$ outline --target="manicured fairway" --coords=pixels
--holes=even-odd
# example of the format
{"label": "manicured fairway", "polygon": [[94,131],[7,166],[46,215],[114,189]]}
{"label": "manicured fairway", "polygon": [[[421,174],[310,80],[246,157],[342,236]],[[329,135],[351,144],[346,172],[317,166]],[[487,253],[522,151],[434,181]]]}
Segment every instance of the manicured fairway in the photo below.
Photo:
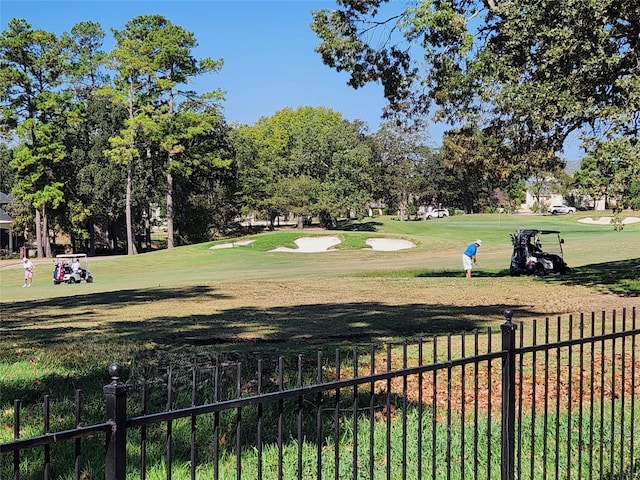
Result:
{"label": "manicured fairway", "polygon": [[[291,339],[298,346],[347,341],[372,342],[480,327],[501,322],[503,308],[513,308],[517,319],[638,306],[640,247],[640,223],[627,225],[622,232],[615,232],[610,225],[590,225],[579,223],[580,213],[566,216],[468,215],[429,221],[400,222],[386,217],[370,219],[344,230],[284,230],[234,240],[253,240],[252,244],[211,250],[212,243],[183,247],[135,256],[90,260],[94,284],[52,285],[50,260],[38,262],[33,289],[22,288],[22,271],[4,262],[0,282],[2,290],[1,359],[6,365],[41,351],[46,358],[53,352],[66,352],[80,362],[124,360],[134,351],[159,345],[169,349],[199,344],[224,349],[265,347],[271,350],[291,345]],[[511,251],[510,233],[519,228],[557,229],[563,232],[565,257],[574,272],[567,277],[509,277],[508,270]],[[317,253],[270,252],[278,246],[295,247],[294,240],[302,236],[331,234],[342,240],[332,251]],[[482,238],[478,267],[470,281],[463,278],[460,257],[468,242]],[[372,251],[364,242],[374,237],[410,239],[416,247],[397,251]],[[92,352],[86,359],[89,345]]]}

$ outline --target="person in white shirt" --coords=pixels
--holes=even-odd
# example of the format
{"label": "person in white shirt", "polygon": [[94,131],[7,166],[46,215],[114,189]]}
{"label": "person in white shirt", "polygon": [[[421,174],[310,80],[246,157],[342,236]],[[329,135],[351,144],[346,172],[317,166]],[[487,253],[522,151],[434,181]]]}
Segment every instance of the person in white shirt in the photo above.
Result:
{"label": "person in white shirt", "polygon": [[23,256],[24,278],[24,282],[23,287],[31,287],[33,278],[34,265],[29,258]]}
{"label": "person in white shirt", "polygon": [[82,273],[82,270],[81,265],[78,258],[74,258],[71,264],[71,269],[73,273]]}

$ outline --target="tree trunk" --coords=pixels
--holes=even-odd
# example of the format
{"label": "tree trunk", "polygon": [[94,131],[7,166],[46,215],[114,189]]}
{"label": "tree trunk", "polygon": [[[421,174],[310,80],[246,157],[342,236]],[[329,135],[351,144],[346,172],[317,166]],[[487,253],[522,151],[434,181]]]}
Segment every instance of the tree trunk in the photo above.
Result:
{"label": "tree trunk", "polygon": [[127,255],[135,255],[137,252],[134,240],[132,214],[132,207],[131,203],[132,199],[132,191],[133,159],[131,156],[127,165],[126,195],[126,219],[127,241]]}
{"label": "tree trunk", "polygon": [[[170,249],[174,247],[174,235],[173,212],[173,179],[171,173],[167,172],[167,193],[166,204],[167,238],[167,248]],[[171,160],[169,157],[169,164]]]}
{"label": "tree trunk", "polygon": [[94,256],[95,254],[95,225],[93,221],[89,221],[89,246],[88,244],[89,255]]}
{"label": "tree trunk", "polygon": [[110,221],[107,230],[108,244],[112,254],[113,253],[115,252],[117,248],[117,239],[115,223],[114,221]]}
{"label": "tree trunk", "polygon": [[[134,239],[132,212],[132,194],[133,168],[134,156],[130,154],[128,156],[127,169],[126,190],[125,211],[127,242],[127,255],[135,255],[137,252]],[[134,92],[133,79],[129,78],[128,101],[129,118],[130,120],[134,118]],[[129,147],[132,149],[136,148],[135,141],[135,133],[131,138]]]}
{"label": "tree trunk", "polygon": [[[172,159],[172,154],[170,149],[167,156],[167,197],[166,201],[167,233],[167,248],[170,249],[174,247],[174,235],[173,212],[173,178],[171,173]],[[173,119],[174,111],[174,103],[173,90],[169,88],[168,95],[168,103],[169,113]]]}
{"label": "tree trunk", "polygon": [[50,259],[52,256],[51,244],[49,236],[48,220],[48,216],[46,210],[46,204],[43,208],[43,213],[42,218],[43,222],[42,231],[42,235],[45,257]]}
{"label": "tree trunk", "polygon": [[148,208],[148,213],[145,214],[145,219],[144,217],[145,223],[145,240],[146,248],[147,250],[151,250],[151,235],[150,208]]}
{"label": "tree trunk", "polygon": [[467,183],[462,184],[463,194],[463,202],[465,210],[466,213],[469,214],[473,213],[473,201],[471,193],[469,187]]}
{"label": "tree trunk", "polygon": [[[35,235],[36,235],[37,253],[38,258],[44,258],[43,241],[42,229],[41,218],[41,213],[39,208],[36,208],[35,217],[35,226],[36,230]],[[28,244],[27,247],[28,250]]]}
{"label": "tree trunk", "polygon": [[407,214],[408,208],[407,202],[404,199],[400,201],[398,211],[399,209],[399,220],[401,221],[405,221],[406,217],[404,216]]}

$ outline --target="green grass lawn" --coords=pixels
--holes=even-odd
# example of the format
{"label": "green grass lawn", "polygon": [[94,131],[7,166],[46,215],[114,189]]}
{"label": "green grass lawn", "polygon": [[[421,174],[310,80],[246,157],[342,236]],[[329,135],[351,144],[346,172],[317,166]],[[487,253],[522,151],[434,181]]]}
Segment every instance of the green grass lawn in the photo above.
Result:
{"label": "green grass lawn", "polygon": [[[157,348],[186,351],[191,348],[276,352],[348,343],[377,343],[428,334],[475,329],[501,323],[503,308],[513,308],[517,319],[638,305],[640,289],[640,223],[629,224],[619,233],[610,226],[578,223],[581,213],[566,216],[464,215],[429,221],[398,221],[384,216],[353,223],[338,231],[284,229],[234,240],[254,240],[249,246],[212,250],[212,242],[133,256],[89,260],[94,284],[52,285],[53,261],[37,261],[33,288],[22,288],[22,270],[3,263],[0,280],[2,307],[0,327],[0,370],[15,372],[25,366],[17,385],[28,386],[50,369],[65,378],[91,378],[113,361],[128,364],[138,351]],[[574,271],[567,277],[509,277],[508,270],[511,252],[510,233],[521,228],[558,229],[564,234],[565,259]],[[343,241],[334,251],[318,253],[269,252],[277,246],[294,246],[295,238],[308,235],[338,235]],[[470,282],[463,278],[460,257],[466,245],[477,238],[483,239],[478,268]],[[372,251],[364,242],[371,237],[403,238],[416,243],[414,248],[392,252]]]}
{"label": "green grass lawn", "polygon": [[[16,362],[49,362],[73,370],[77,365],[105,365],[114,360],[125,362],[134,352],[159,345],[184,349],[196,344],[225,349],[262,348],[274,351],[288,346],[286,340],[295,339],[297,347],[339,342],[377,342],[440,332],[465,330],[501,321],[503,307],[514,308],[517,318],[638,304],[640,289],[640,223],[629,224],[619,233],[610,226],[578,223],[581,213],[566,216],[466,215],[428,221],[397,221],[385,216],[352,223],[342,230],[282,230],[232,240],[254,240],[250,245],[214,250],[208,247],[230,240],[175,248],[146,254],[89,260],[94,284],[52,285],[53,261],[37,261],[33,288],[22,288],[22,270],[3,263],[0,280],[2,307],[0,327],[0,368],[8,368]],[[565,259],[574,272],[566,277],[509,277],[508,270],[512,247],[509,234],[520,228],[556,229],[563,232]],[[310,235],[336,235],[343,241],[333,251],[318,253],[270,252],[277,246],[293,247],[295,238]],[[484,240],[479,253],[479,266],[470,282],[463,278],[460,257],[466,245],[477,238]],[[416,247],[394,252],[372,251],[364,242],[373,236],[410,239]]]}
{"label": "green grass lawn", "polygon": [[[626,225],[622,232],[615,232],[610,225],[579,224],[580,213],[566,216],[464,215],[429,221],[399,221],[383,217],[354,222],[339,230],[284,230],[137,255],[88,260],[95,283],[52,285],[53,260],[37,260],[33,288],[22,288],[22,270],[18,261],[1,263],[0,286],[2,306],[0,321],[0,407],[2,424],[10,425],[13,399],[37,405],[46,393],[58,399],[71,397],[77,387],[87,395],[87,409],[100,416],[102,387],[107,380],[107,366],[114,360],[130,368],[140,356],[156,353],[187,357],[200,353],[278,356],[353,345],[373,344],[490,327],[503,322],[504,308],[513,309],[516,321],[585,312],[638,307],[640,303],[640,223]],[[573,271],[569,276],[510,277],[508,271],[512,247],[509,234],[521,228],[553,229],[563,232],[565,259]],[[311,235],[336,235],[343,241],[330,252],[314,253],[270,252],[278,246],[294,247],[296,238]],[[468,244],[479,237],[483,242],[473,279],[464,279],[460,255]],[[371,237],[399,238],[413,241],[415,248],[391,252],[373,251],[364,243]],[[211,245],[251,239],[251,245],[211,250]],[[40,415],[37,410],[24,410],[25,422]]]}
{"label": "green grass lawn", "polygon": [[[589,225],[576,222],[581,214],[561,216],[491,215],[464,215],[429,221],[394,221],[387,217],[365,220],[357,225],[365,225],[369,231],[347,230],[278,231],[242,238],[255,241],[251,246],[209,251],[210,243],[188,246],[125,258],[120,257],[91,263],[91,270],[96,280],[95,285],[83,285],[82,289],[53,286],[51,280],[52,263],[38,264],[34,283],[39,293],[17,290],[22,284],[21,270],[3,269],[0,284],[3,291],[3,301],[18,301],[32,298],[55,297],[100,291],[190,285],[202,282],[218,282],[314,276],[333,276],[384,270],[402,271],[411,268],[429,271],[460,270],[460,256],[467,244],[480,237],[484,242],[479,254],[481,270],[497,273],[508,268],[512,249],[509,234],[520,228],[556,229],[561,231],[565,240],[565,259],[571,267],[575,267],[638,258],[640,250],[640,223],[627,225],[622,232],[616,233],[610,225]],[[294,247],[294,239],[307,235],[338,235],[342,240],[336,251],[319,254],[294,254],[268,252],[278,246]],[[416,244],[416,248],[399,252],[373,252],[364,245],[367,238],[386,236],[408,239]]]}

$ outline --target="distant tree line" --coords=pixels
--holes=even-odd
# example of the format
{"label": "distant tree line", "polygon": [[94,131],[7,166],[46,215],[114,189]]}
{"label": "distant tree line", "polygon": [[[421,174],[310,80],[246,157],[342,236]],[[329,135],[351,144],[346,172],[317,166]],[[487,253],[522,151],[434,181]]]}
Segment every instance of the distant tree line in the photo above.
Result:
{"label": "distant tree line", "polygon": [[[194,58],[195,35],[159,15],[144,15],[128,21],[123,30],[111,30],[116,44],[110,52],[102,51],[105,33],[96,22],[81,22],[62,35],[34,29],[24,19],[11,19],[0,37],[0,189],[16,196],[10,212],[17,231],[28,233],[36,243],[39,256],[51,256],[52,243],[60,231],[70,235],[73,246],[91,253],[100,247],[135,254],[141,245],[149,245],[152,210],[160,207],[167,228],[167,247],[204,241],[234,232],[240,219],[249,215],[267,220],[272,227],[281,215],[295,215],[301,226],[312,217],[330,229],[339,219],[364,216],[371,205],[382,205],[405,220],[415,213],[419,205],[440,205],[472,213],[499,206],[518,207],[530,176],[562,178],[565,191],[615,194],[626,205],[640,197],[637,169],[630,173],[621,159],[637,166],[637,135],[628,128],[615,137],[592,139],[592,149],[575,179],[561,177],[562,163],[555,154],[557,142],[533,142],[534,130],[516,146],[514,136],[506,137],[507,126],[459,117],[456,128],[446,133],[441,149],[431,148],[421,130],[395,118],[372,134],[365,123],[345,121],[340,113],[324,107],[285,108],[250,125],[229,125],[223,115],[224,92],[219,89],[203,93],[189,89],[195,79],[221,71],[223,59]],[[382,79],[390,108],[400,112],[405,104],[418,108],[399,67],[388,59],[371,68],[371,79]],[[329,13],[317,14],[314,28],[325,41],[321,54],[325,62],[332,64],[331,57],[346,58],[336,49],[327,49],[339,25]],[[455,81],[471,91],[454,68],[445,89],[429,91],[449,107]],[[613,117],[618,126],[630,126],[620,107]],[[395,94],[386,75],[396,74]],[[357,72],[358,63],[338,67]],[[534,122],[537,133],[544,127]]]}

